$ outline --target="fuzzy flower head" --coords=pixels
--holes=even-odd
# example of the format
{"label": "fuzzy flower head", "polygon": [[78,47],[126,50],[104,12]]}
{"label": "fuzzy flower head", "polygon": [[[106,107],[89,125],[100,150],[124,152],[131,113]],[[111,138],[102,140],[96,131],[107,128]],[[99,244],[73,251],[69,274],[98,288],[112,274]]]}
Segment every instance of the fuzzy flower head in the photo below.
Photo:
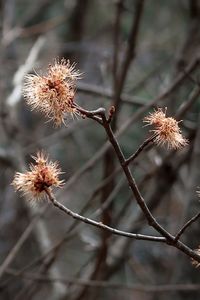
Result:
{"label": "fuzzy flower head", "polygon": [[[194,259],[192,257],[191,261],[193,266],[197,268],[199,268],[200,267],[200,263]],[[200,245],[195,251],[199,256],[200,254]]]}
{"label": "fuzzy flower head", "polygon": [[76,83],[77,79],[80,78],[80,73],[76,71],[74,65],[70,65],[70,61],[66,61],[64,58],[60,60],[62,61],[55,60],[53,65],[49,65],[49,67],[46,75],[41,76],[37,74],[29,74],[25,76],[25,81],[23,90],[23,94],[27,102],[32,108],[42,112],[49,118],[53,120],[54,124],[57,126],[61,125],[62,121],[64,124],[64,119],[67,114],[73,115],[78,113],[75,107],[74,103]]}
{"label": "fuzzy flower head", "polygon": [[39,199],[45,197],[45,188],[58,187],[62,187],[63,183],[63,180],[59,180],[59,176],[61,172],[57,162],[48,161],[48,157],[42,152],[38,152],[36,157],[33,157],[35,163],[30,165],[30,170],[25,173],[21,173],[17,172],[12,183],[15,189],[20,191],[31,199]]}
{"label": "fuzzy flower head", "polygon": [[164,112],[161,108],[156,109],[154,112],[149,114],[149,116],[145,117],[143,121],[147,123],[147,125],[153,125],[155,129],[151,130],[154,132],[155,136],[155,142],[159,145],[164,145],[166,144],[169,149],[178,149],[183,147],[187,145],[187,140],[183,137],[178,123],[174,118],[170,117],[166,117],[166,108]]}

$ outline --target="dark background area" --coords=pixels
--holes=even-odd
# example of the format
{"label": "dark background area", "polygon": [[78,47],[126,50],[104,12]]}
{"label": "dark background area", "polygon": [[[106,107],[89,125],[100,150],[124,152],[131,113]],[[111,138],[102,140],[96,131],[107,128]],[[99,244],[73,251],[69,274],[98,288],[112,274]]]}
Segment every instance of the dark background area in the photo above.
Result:
{"label": "dark background area", "polygon": [[[200,74],[198,61],[200,54],[200,2],[196,0],[126,0],[122,1],[108,0],[1,0],[0,7],[1,44],[0,49],[0,214],[0,299],[7,300],[51,299],[98,300],[106,299],[163,300],[172,299],[196,300],[200,298],[199,269],[194,268],[187,256],[168,245],[119,237],[77,221],[59,211],[44,201],[38,204],[28,202],[15,193],[11,184],[15,172],[24,170],[37,150],[45,149],[53,160],[58,160],[64,173],[62,177],[66,182],[65,187],[55,193],[58,200],[74,211],[117,228],[135,233],[154,234],[131,195],[128,185],[121,171],[115,171],[119,166],[112,151],[104,151],[106,136],[101,127],[91,120],[67,118],[65,127],[56,128],[39,113],[30,111],[23,98],[21,91],[25,73],[44,72],[49,64],[59,57],[70,59],[82,73],[82,79],[78,81],[76,102],[89,110],[102,106],[108,109],[113,103],[116,108],[116,116],[112,125],[115,132],[124,128],[118,139],[126,156],[131,155],[148,136],[148,128],[144,126],[143,118],[153,108],[148,105],[154,99],[154,107],[167,107],[167,113],[184,121],[180,125],[190,145],[176,152],[159,147],[147,147],[131,167],[141,192],[153,214],[168,231],[175,235],[183,224],[199,211],[199,199],[196,192],[200,183],[200,108],[199,95]],[[198,219],[181,237],[192,249],[196,249],[200,243]],[[179,76],[184,77],[177,83]]]}

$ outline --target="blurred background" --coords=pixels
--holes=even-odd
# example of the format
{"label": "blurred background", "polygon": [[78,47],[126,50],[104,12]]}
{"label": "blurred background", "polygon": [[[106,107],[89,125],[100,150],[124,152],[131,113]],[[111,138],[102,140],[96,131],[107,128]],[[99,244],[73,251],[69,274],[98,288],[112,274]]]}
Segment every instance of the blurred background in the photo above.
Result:
{"label": "blurred background", "polygon": [[[183,121],[180,125],[190,144],[181,151],[173,151],[154,146],[148,146],[131,167],[141,192],[154,216],[171,234],[176,234],[183,224],[199,211],[199,201],[196,191],[200,185],[200,104],[199,100],[200,88],[199,56],[200,52],[200,2],[196,0],[107,0],[0,0],[1,45],[0,68],[0,229],[0,300],[58,299],[87,300],[101,299],[167,300],[173,297],[177,300],[195,300],[200,298],[200,270],[193,267],[189,258],[174,248],[164,244],[142,241],[116,236],[72,219],[45,201],[38,204],[29,203],[15,192],[10,184],[16,171],[23,171],[38,150],[45,149],[53,160],[58,160],[64,173],[62,177],[66,182],[65,187],[55,194],[59,201],[74,211],[114,227],[130,232],[156,235],[155,231],[150,228],[132,196],[113,151],[108,147],[104,130],[93,120],[66,118],[66,126],[56,128],[41,115],[27,107],[21,92],[25,74],[35,72],[41,74],[56,57],[70,59],[82,73],[82,79],[78,81],[76,102],[89,110],[102,106],[108,109],[115,104],[116,112],[112,126],[127,157],[132,154],[150,134],[141,119],[156,107],[168,107],[167,113]],[[182,239],[191,249],[196,249],[200,243],[198,220],[182,235]]]}

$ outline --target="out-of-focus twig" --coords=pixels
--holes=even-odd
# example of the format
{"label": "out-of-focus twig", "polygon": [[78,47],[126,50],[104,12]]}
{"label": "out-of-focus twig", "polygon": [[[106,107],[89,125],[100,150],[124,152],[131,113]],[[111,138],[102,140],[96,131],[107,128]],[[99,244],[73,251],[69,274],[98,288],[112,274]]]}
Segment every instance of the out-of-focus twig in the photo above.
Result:
{"label": "out-of-focus twig", "polygon": [[31,49],[27,58],[24,64],[25,65],[20,66],[16,73],[15,74],[13,80],[14,88],[10,95],[8,96],[7,100],[7,104],[12,107],[16,105],[20,100],[21,99],[21,95],[22,83],[24,79],[24,76],[30,71],[31,71],[38,57],[39,53],[44,45],[45,43],[45,38],[43,37],[39,37],[36,41]]}
{"label": "out-of-focus twig", "polygon": [[45,212],[46,208],[45,209],[41,211],[38,215],[34,217],[30,223],[26,228],[14,246],[10,251],[7,256],[3,262],[0,267],[0,279],[4,273],[9,266],[15,258],[18,252],[21,248],[24,243],[30,235],[33,229],[33,228],[38,220],[43,214]]}
{"label": "out-of-focus twig", "polygon": [[[200,285],[198,284],[187,284],[183,283],[175,284],[150,285],[145,285],[139,284],[135,285],[131,284],[125,284],[115,283],[104,281],[88,280],[73,278],[54,278],[47,276],[42,276],[35,273],[26,272],[22,274],[22,278],[26,279],[38,281],[45,283],[56,281],[61,282],[68,285],[69,284],[84,286],[94,287],[99,288],[114,289],[128,290],[142,292],[162,293],[166,292],[183,291],[187,292],[192,291],[199,291],[200,289]],[[8,274],[13,276],[17,275],[18,277],[18,273],[16,270],[12,269],[8,269],[7,272]]]}

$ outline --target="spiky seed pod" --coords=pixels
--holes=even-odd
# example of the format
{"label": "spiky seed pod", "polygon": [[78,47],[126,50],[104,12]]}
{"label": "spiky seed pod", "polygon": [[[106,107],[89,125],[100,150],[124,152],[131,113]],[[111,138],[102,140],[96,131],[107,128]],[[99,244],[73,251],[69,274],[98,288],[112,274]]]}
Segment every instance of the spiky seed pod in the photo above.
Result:
{"label": "spiky seed pod", "polygon": [[75,65],[70,65],[70,61],[66,61],[64,58],[60,60],[55,60],[54,64],[49,66],[47,74],[41,76],[37,74],[29,74],[25,76],[25,81],[23,89],[23,94],[28,104],[31,108],[39,111],[45,114],[48,118],[52,119],[56,126],[60,126],[62,122],[64,123],[65,118],[67,114],[73,115],[78,113],[75,107],[74,102],[76,87],[76,82],[79,77],[80,79],[80,73],[75,70]]}
{"label": "spiky seed pod", "polygon": [[183,147],[187,145],[188,141],[183,137],[181,131],[179,127],[179,122],[174,119],[174,118],[170,117],[166,117],[166,108],[164,112],[161,108],[159,108],[144,118],[144,122],[148,125],[153,125],[155,129],[152,130],[156,136],[155,140],[154,140],[156,144],[161,145],[166,145],[170,149],[178,149]]}
{"label": "spiky seed pod", "polygon": [[38,152],[36,156],[32,158],[35,160],[34,164],[30,164],[30,171],[23,173],[17,172],[14,177],[12,184],[16,190],[20,191],[24,194],[28,196],[29,199],[40,199],[44,197],[46,188],[58,187],[62,187],[64,181],[59,179],[59,175],[62,173],[59,167],[57,162],[53,162],[48,160],[48,156],[42,152]]}

